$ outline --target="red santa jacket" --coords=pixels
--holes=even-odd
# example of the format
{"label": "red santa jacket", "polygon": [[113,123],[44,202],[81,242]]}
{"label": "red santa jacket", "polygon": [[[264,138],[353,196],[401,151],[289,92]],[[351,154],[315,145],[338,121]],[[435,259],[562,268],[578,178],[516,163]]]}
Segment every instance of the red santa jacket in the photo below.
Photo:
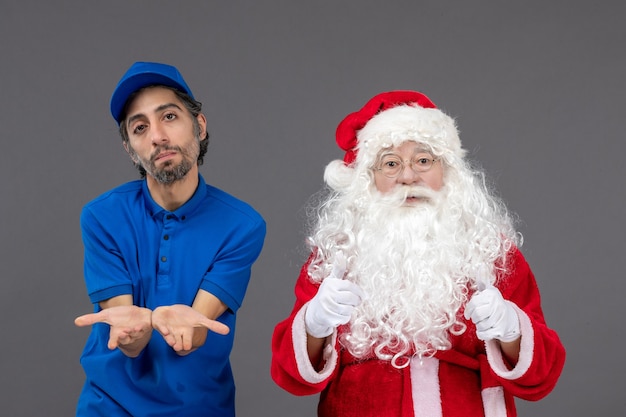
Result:
{"label": "red santa jacket", "polygon": [[[467,329],[461,336],[451,336],[452,348],[446,351],[440,351],[432,358],[412,358],[408,366],[397,370],[388,362],[375,358],[357,359],[339,345],[336,330],[324,352],[324,367],[318,371],[313,368],[307,356],[304,316],[308,303],[317,292],[319,285],[310,281],[307,273],[308,263],[303,266],[295,288],[296,302],[290,316],[276,326],[272,340],[272,355],[271,374],[274,381],[285,390],[296,395],[308,395],[321,393],[317,414],[322,417],[384,417],[391,416],[414,417],[516,417],[514,397],[532,401],[541,399],[553,389],[564,366],[565,351],[556,332],[547,327],[540,304],[540,296],[534,276],[521,252],[516,249],[510,258],[507,276],[498,280],[496,285],[505,299],[514,304],[521,323],[521,349],[518,362],[512,368],[505,360],[496,341],[482,342],[476,336],[472,321],[465,321]],[[339,332],[347,330],[340,326]]]}

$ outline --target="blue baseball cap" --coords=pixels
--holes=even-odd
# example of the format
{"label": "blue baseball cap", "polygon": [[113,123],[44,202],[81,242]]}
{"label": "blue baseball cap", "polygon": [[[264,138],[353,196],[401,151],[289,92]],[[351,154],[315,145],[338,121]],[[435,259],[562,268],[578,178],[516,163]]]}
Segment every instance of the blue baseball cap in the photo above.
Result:
{"label": "blue baseball cap", "polygon": [[111,97],[110,108],[113,117],[119,125],[124,117],[123,112],[128,98],[135,92],[147,86],[160,85],[174,88],[179,90],[194,98],[192,93],[179,71],[173,66],[161,63],[147,62],[135,62],[123,76],[117,85]]}

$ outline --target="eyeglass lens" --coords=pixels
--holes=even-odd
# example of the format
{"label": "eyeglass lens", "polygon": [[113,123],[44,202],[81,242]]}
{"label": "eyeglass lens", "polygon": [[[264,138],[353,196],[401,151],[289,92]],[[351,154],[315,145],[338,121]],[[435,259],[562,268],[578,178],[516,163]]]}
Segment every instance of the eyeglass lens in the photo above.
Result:
{"label": "eyeglass lens", "polygon": [[[379,169],[385,176],[394,177],[398,175],[403,171],[405,164],[402,159],[395,155],[385,155],[381,160]],[[427,154],[419,154],[410,159],[410,167],[416,172],[425,172],[430,169],[435,161],[436,160]]]}

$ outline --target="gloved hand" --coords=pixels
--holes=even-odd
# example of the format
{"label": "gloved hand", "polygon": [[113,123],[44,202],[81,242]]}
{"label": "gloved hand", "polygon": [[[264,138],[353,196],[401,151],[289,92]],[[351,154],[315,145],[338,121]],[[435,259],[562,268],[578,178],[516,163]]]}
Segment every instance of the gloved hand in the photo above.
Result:
{"label": "gloved hand", "polygon": [[470,300],[466,305],[464,315],[466,319],[470,319],[475,323],[477,337],[482,340],[486,340],[497,339],[503,342],[514,342],[520,335],[520,323],[516,312],[513,306],[509,303],[505,301],[500,292],[496,287],[491,285],[481,291],[478,291]]}
{"label": "gloved hand", "polygon": [[306,330],[309,335],[318,338],[324,338],[332,334],[334,328],[348,322],[355,307],[359,305],[364,298],[364,293],[360,287],[354,283],[342,279],[345,272],[345,259],[341,253],[336,256],[336,262],[330,275],[323,280],[316,295],[310,302],[304,316]]}

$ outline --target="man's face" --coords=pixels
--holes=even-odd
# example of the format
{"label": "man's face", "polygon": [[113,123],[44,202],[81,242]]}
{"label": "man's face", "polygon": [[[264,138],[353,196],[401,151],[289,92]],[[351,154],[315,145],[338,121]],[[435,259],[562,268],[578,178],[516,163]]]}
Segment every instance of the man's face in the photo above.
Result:
{"label": "man's face", "polygon": [[129,105],[125,122],[129,140],[125,146],[132,159],[146,170],[147,175],[153,178],[158,182],[164,184],[170,184],[185,177],[189,172],[197,169],[197,160],[199,152],[199,140],[206,136],[206,121],[203,115],[198,116],[195,124],[193,117],[173,91],[169,89],[160,87],[146,88],[138,94]]}
{"label": "man's face", "polygon": [[[399,145],[382,151],[379,156],[376,168],[374,171],[374,180],[377,190],[384,194],[394,191],[397,187],[404,186],[421,186],[438,192],[443,186],[443,167],[441,161],[437,159],[422,146],[414,141],[406,141]],[[413,196],[409,195],[406,200],[405,205],[415,205],[422,201],[421,196]],[[394,176],[385,175],[385,169],[382,169],[384,165],[393,172],[393,167],[400,168],[398,173]]]}

